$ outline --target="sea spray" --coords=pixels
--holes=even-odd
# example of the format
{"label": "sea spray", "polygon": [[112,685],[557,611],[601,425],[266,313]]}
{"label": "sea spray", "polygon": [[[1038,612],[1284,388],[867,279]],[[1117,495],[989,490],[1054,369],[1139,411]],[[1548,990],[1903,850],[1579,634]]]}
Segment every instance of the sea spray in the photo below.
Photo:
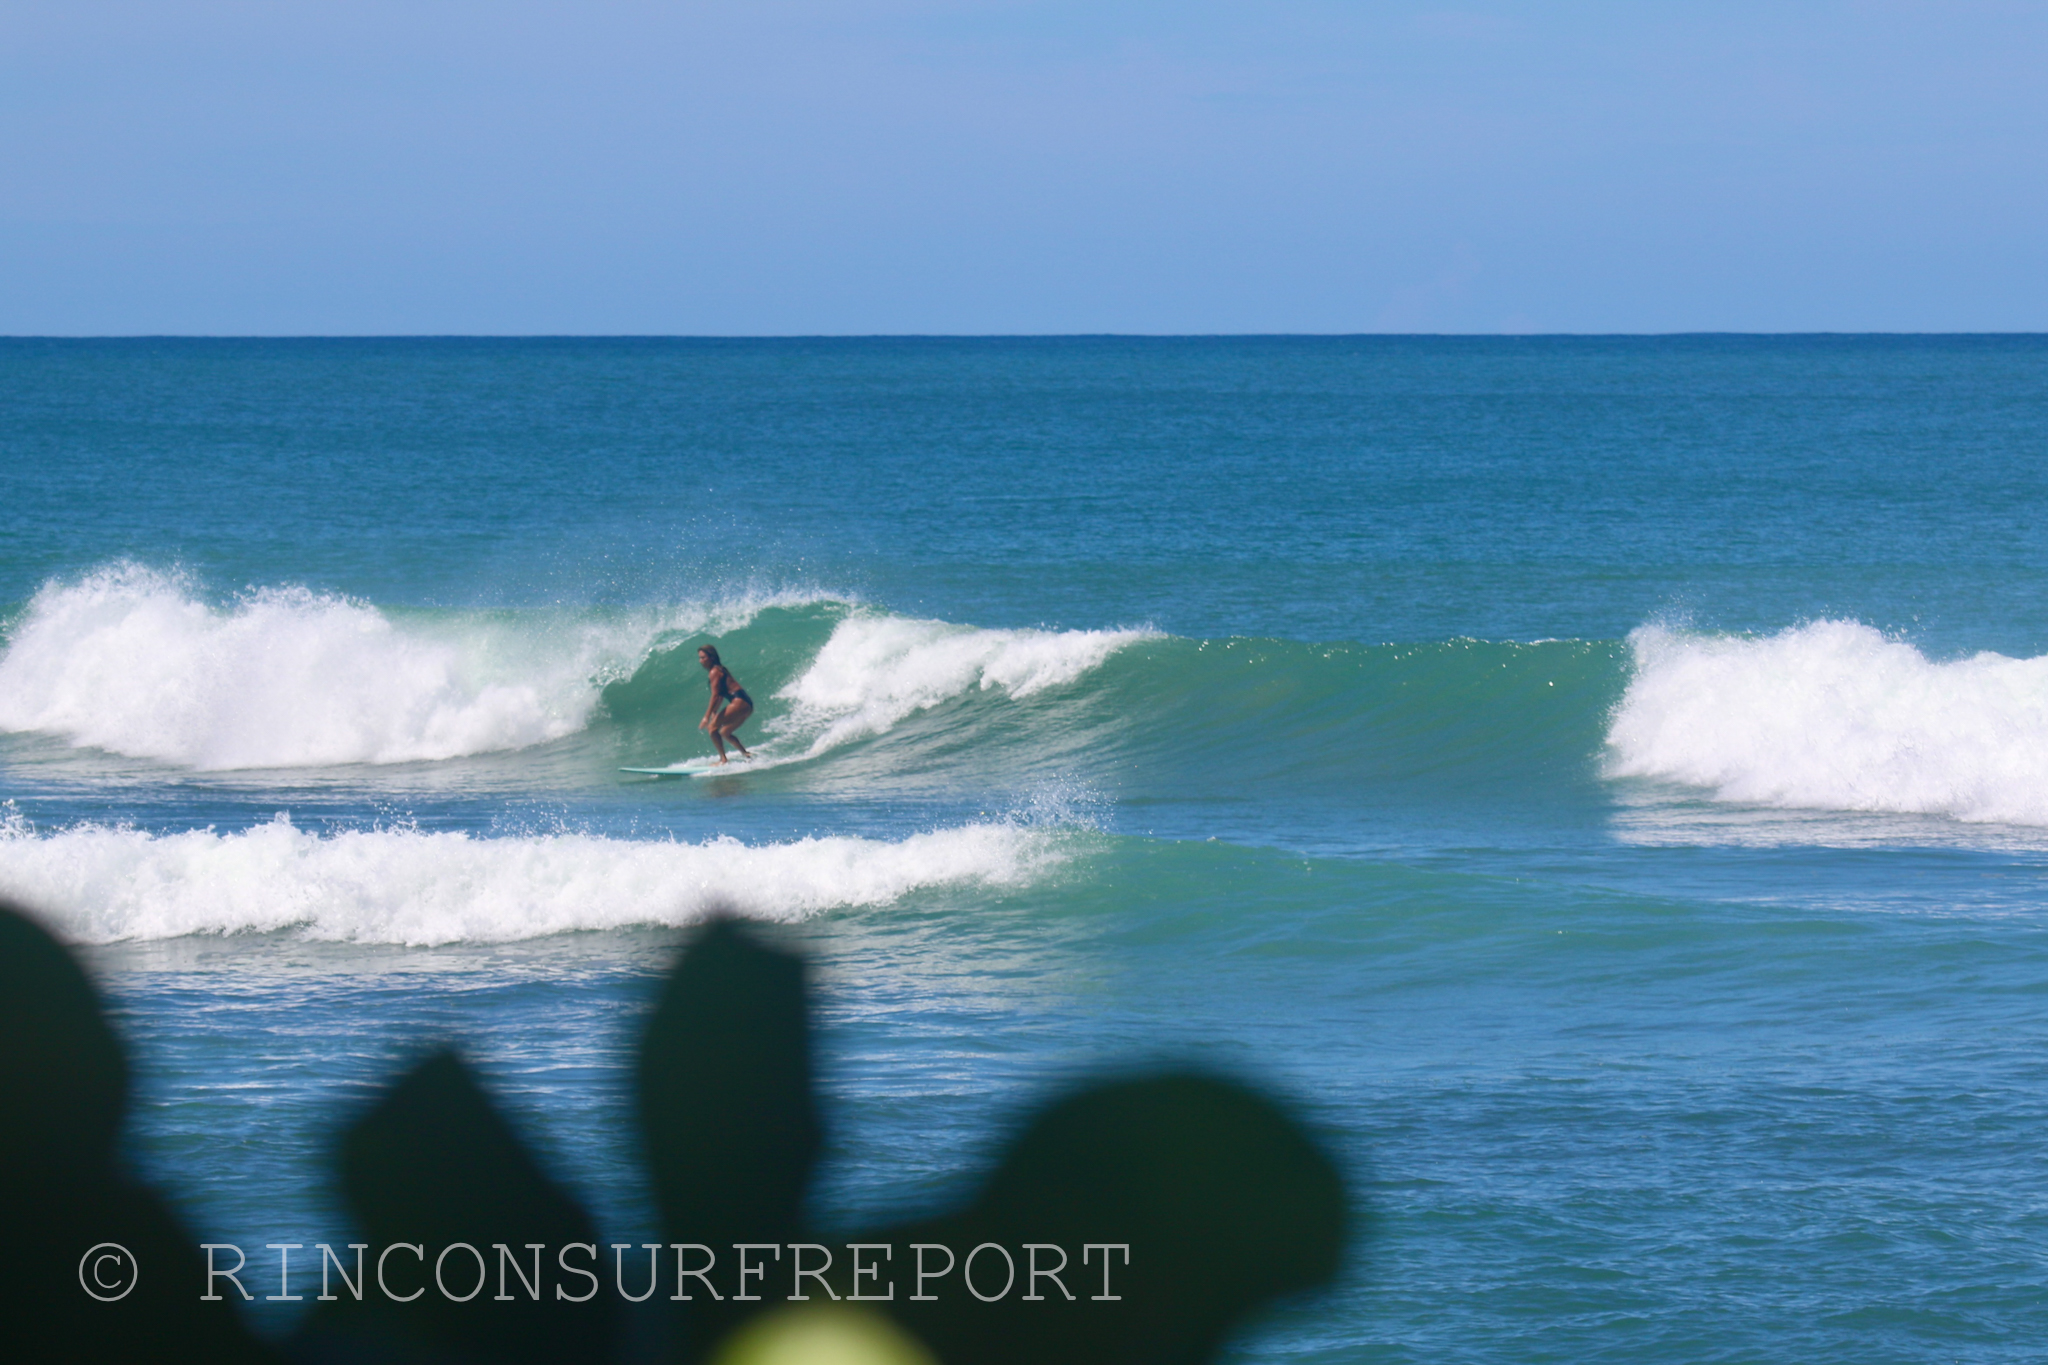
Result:
{"label": "sea spray", "polygon": [[1856,621],[1818,620],[1762,638],[1690,634],[1651,624],[1631,633],[1635,669],[1608,733],[1608,776],[1662,779],[1708,790],[1720,801],[1787,807],[1943,815],[1965,820],[2048,825],[2048,658],[2015,659],[1989,652],[1951,661],[1932,661],[1914,647]]}
{"label": "sea spray", "polygon": [[98,943],[210,933],[296,931],[311,939],[418,945],[521,940],[563,932],[691,923],[720,906],[760,919],[790,921],[845,907],[885,904],[915,892],[948,886],[1018,886],[1063,860],[1058,831],[1014,821],[977,823],[914,834],[896,841],[837,835],[755,845],[725,836],[697,842],[616,839],[576,833],[494,838],[395,827],[320,835],[298,827],[285,815],[239,832],[156,833],[88,823],[41,834],[12,810],[0,822],[0,892],[42,910],[60,933],[75,941]]}

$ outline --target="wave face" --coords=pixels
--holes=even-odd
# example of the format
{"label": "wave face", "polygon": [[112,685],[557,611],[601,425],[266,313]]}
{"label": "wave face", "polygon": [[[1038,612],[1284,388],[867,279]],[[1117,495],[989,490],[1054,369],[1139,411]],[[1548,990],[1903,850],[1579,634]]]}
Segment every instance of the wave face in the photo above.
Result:
{"label": "wave face", "polygon": [[295,587],[255,589],[224,608],[204,602],[177,576],[126,563],[102,569],[76,582],[45,584],[13,627],[0,662],[0,730],[53,732],[79,745],[206,770],[419,762],[523,748],[564,737],[588,726],[607,680],[632,672],[661,633],[742,620],[762,603],[636,613],[619,619],[500,620],[484,614],[396,619],[372,606]]}
{"label": "wave face", "polygon": [[1760,639],[1686,634],[1648,625],[1631,634],[1635,669],[1608,731],[1608,775],[1661,779],[1710,790],[1718,800],[1771,806],[1935,815],[1971,821],[2048,825],[2048,658],[2015,659],[1991,653],[1940,663],[1858,621],[1821,620]]}
{"label": "wave face", "polygon": [[0,658],[0,731],[56,735],[73,746],[206,771],[297,769],[438,762],[548,746],[548,752],[458,779],[525,782],[543,789],[616,783],[615,764],[664,764],[705,748],[694,728],[707,696],[693,646],[716,641],[759,707],[748,737],[766,768],[798,763],[783,780],[817,790],[876,791],[892,783],[961,792],[1044,790],[1242,801],[1252,783],[1293,802],[1313,798],[1343,808],[1486,791],[1554,795],[1563,782],[1592,799],[1594,762],[1624,671],[1618,644],[1455,640],[1403,645],[1313,644],[1281,640],[1187,640],[1147,630],[994,629],[895,615],[827,595],[790,593],[615,611],[431,612],[390,610],[293,586],[256,589],[225,603],[207,600],[175,574],[117,564],[77,580],[47,583],[13,619]]}
{"label": "wave face", "polygon": [[[1020,788],[1079,779],[1111,795],[1244,800],[1249,787],[1352,809],[1378,792],[1395,801],[1482,790],[1554,794],[1560,779],[1591,789],[1606,714],[1623,679],[1618,646],[1576,641],[1524,643],[1461,640],[1414,645],[1307,644],[1280,640],[1188,640],[1145,630],[990,630],[855,610],[831,620],[804,612],[768,612],[722,645],[728,659],[761,661],[741,674],[761,706],[760,750],[770,763],[814,759],[802,780],[864,789],[899,780],[966,788]],[[612,721],[645,729],[647,745],[672,744],[702,706],[701,673],[683,689],[675,650],[606,693]]]}
{"label": "wave face", "polygon": [[835,909],[889,903],[916,892],[945,887],[1020,885],[1061,860],[1057,834],[1009,823],[981,823],[913,835],[896,842],[836,835],[755,846],[725,836],[698,843],[613,839],[574,833],[485,839],[464,833],[387,829],[317,835],[297,828],[285,817],[238,832],[157,833],[87,824],[40,835],[16,814],[0,822],[0,889],[38,907],[69,939],[98,943],[210,933],[296,931],[311,939],[413,945],[520,940],[569,931],[691,923],[722,907],[759,919],[793,921]]}

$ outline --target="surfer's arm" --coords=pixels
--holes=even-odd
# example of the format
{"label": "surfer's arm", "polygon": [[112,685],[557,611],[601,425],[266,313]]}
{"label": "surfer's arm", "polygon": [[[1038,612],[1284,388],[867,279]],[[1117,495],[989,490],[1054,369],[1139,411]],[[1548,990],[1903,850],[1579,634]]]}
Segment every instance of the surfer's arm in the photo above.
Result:
{"label": "surfer's arm", "polygon": [[719,680],[724,671],[721,667],[712,671],[708,676],[711,694],[704,716],[699,725],[700,730],[708,729],[720,706],[720,696]]}

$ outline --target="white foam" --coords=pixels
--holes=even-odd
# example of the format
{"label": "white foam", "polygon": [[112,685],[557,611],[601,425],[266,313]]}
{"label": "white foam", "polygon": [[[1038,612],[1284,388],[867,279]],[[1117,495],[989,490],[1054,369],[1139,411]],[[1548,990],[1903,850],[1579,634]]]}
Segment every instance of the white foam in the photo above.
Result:
{"label": "white foam", "polygon": [[53,732],[81,745],[203,769],[269,768],[434,760],[531,746],[571,734],[590,722],[605,683],[631,672],[663,630],[730,629],[775,600],[631,613],[605,621],[565,616],[514,620],[477,614],[396,621],[369,605],[296,587],[255,589],[224,608],[204,602],[178,576],[121,563],[74,582],[45,584],[13,627],[0,661],[0,730]]}
{"label": "white foam", "polygon": [[2015,659],[1991,653],[1940,663],[1858,621],[1822,620],[1764,638],[1694,635],[1646,625],[1631,634],[1636,670],[1609,727],[1607,770],[1611,776],[1659,778],[1709,790],[1718,800],[1767,806],[1940,815],[1963,820],[2048,825],[2048,658]]}
{"label": "white foam", "polygon": [[882,733],[912,714],[977,691],[997,691],[1015,699],[1075,681],[1130,643],[1157,636],[1148,630],[1068,631],[978,629],[939,621],[863,614],[844,618],[807,669],[776,695],[791,706],[776,729],[808,736],[813,755],[862,737]]}
{"label": "white foam", "polygon": [[209,830],[162,834],[88,824],[40,835],[17,816],[0,820],[0,891],[43,913],[66,938],[92,943],[238,932],[294,930],[311,939],[412,945],[519,940],[570,931],[690,923],[721,906],[761,919],[791,921],[840,908],[886,904],[919,890],[949,886],[1021,884],[1060,858],[1054,833],[1007,823],[972,824],[889,841],[831,836],[754,847],[725,836],[701,843],[619,840],[575,833],[499,838],[387,828],[316,836],[281,815],[271,823],[227,835]]}

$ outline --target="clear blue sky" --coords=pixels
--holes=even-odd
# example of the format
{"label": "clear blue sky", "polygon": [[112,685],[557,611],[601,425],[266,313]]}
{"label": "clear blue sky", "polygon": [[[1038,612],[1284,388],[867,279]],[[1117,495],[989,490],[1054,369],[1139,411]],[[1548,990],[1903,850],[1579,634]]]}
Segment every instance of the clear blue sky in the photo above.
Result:
{"label": "clear blue sky", "polygon": [[853,333],[1837,330],[2048,330],[2048,0],[1464,3],[1151,0],[672,0],[360,0],[312,5],[273,0],[8,0],[0,9],[0,333]]}

